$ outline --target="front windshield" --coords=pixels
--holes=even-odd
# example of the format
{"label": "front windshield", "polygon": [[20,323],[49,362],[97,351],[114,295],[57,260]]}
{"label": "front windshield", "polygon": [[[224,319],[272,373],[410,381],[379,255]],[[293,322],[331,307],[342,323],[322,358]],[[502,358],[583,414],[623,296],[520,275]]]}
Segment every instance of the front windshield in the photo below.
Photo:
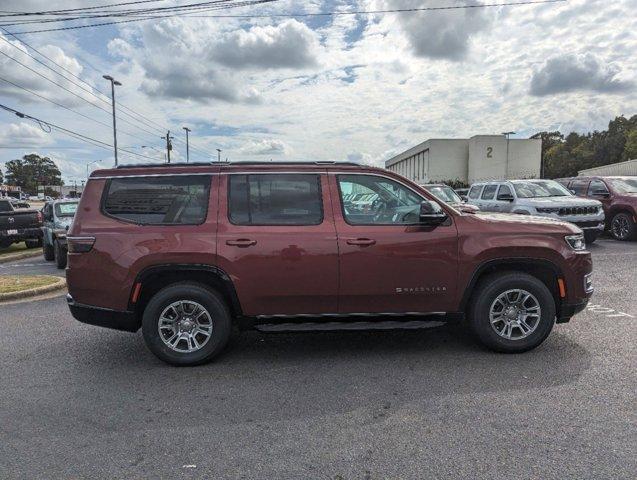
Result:
{"label": "front windshield", "polygon": [[535,181],[515,182],[513,183],[516,193],[519,198],[531,198],[552,197],[571,196],[572,194],[563,186],[557,182],[549,180],[543,180],[541,181]]}
{"label": "front windshield", "polygon": [[447,203],[462,203],[461,199],[451,187],[447,186],[425,186],[426,190],[428,191],[437,198]]}
{"label": "front windshield", "polygon": [[617,193],[637,193],[637,178],[623,178],[619,179],[611,179],[610,182]]}
{"label": "front windshield", "polygon": [[78,203],[59,203],[55,205],[55,211],[57,217],[73,217],[76,211]]}

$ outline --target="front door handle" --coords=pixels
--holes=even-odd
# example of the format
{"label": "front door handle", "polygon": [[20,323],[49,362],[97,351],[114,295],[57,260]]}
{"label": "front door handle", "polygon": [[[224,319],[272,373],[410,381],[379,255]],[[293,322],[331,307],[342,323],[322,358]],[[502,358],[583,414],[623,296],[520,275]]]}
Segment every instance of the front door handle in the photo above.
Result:
{"label": "front door handle", "polygon": [[375,244],[376,242],[375,240],[367,238],[357,238],[355,239],[349,239],[345,242],[349,245],[364,246],[371,246]]}
{"label": "front door handle", "polygon": [[228,240],[226,241],[226,245],[232,246],[236,246],[242,248],[253,246],[257,244],[257,240],[245,239],[237,239],[235,240]]}

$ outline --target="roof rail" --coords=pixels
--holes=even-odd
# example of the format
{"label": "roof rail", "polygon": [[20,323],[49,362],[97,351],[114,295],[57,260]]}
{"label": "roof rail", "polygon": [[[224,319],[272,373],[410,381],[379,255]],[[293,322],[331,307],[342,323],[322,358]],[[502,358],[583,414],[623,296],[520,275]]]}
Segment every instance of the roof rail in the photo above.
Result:
{"label": "roof rail", "polygon": [[212,161],[210,162],[197,162],[183,163],[185,162],[167,163],[139,164],[123,164],[116,167],[118,169],[149,168],[154,168],[183,167],[191,166],[234,165],[318,165],[335,165],[358,166],[363,166],[357,162],[321,161],[278,161],[274,162],[270,161],[250,161],[222,162]]}

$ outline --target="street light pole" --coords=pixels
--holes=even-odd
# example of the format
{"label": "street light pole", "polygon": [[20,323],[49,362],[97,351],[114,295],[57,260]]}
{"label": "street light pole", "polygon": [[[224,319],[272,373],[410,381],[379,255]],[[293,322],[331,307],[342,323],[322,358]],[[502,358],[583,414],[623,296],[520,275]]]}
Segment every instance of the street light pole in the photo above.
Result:
{"label": "street light pole", "polygon": [[501,134],[506,136],[506,161],[505,174],[505,178],[508,179],[509,175],[509,136],[512,135],[516,134],[516,132],[511,131],[509,132],[501,132],[503,133]]}
{"label": "street light pole", "polygon": [[220,155],[222,150],[218,148],[216,149],[218,153],[218,162],[220,162]]}
{"label": "street light pole", "polygon": [[186,162],[189,163],[189,132],[191,132],[191,130],[187,127],[181,127],[185,130],[186,134],[186,148],[187,158]]}
{"label": "street light pole", "polygon": [[121,86],[122,84],[118,81],[115,80],[112,76],[108,75],[103,75],[103,78],[111,82],[112,104],[113,127],[114,143],[114,154],[115,166],[119,165],[118,164],[117,139],[116,132],[116,126],[115,103],[115,86]]}

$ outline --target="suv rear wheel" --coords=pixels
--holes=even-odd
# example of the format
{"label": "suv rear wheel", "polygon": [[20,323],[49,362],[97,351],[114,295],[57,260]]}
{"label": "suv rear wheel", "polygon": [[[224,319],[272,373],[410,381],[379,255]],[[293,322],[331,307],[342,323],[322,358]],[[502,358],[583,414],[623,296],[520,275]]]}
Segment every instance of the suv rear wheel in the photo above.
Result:
{"label": "suv rear wheel", "polygon": [[480,282],[472,298],[469,314],[471,328],[482,344],[495,351],[506,353],[518,353],[530,350],[541,344],[551,332],[555,321],[556,309],[554,297],[544,283],[527,273],[510,272],[491,275]]}
{"label": "suv rear wheel", "polygon": [[201,284],[189,282],[183,282],[166,287],[153,296],[144,310],[142,322],[142,329],[145,342],[149,349],[163,361],[178,366],[196,365],[205,363],[221,352],[228,342],[231,330],[231,318],[227,307],[221,296],[213,290]]}
{"label": "suv rear wheel", "polygon": [[625,213],[616,213],[611,220],[611,233],[614,238],[622,241],[634,238],[637,232],[637,226],[629,214]]}

